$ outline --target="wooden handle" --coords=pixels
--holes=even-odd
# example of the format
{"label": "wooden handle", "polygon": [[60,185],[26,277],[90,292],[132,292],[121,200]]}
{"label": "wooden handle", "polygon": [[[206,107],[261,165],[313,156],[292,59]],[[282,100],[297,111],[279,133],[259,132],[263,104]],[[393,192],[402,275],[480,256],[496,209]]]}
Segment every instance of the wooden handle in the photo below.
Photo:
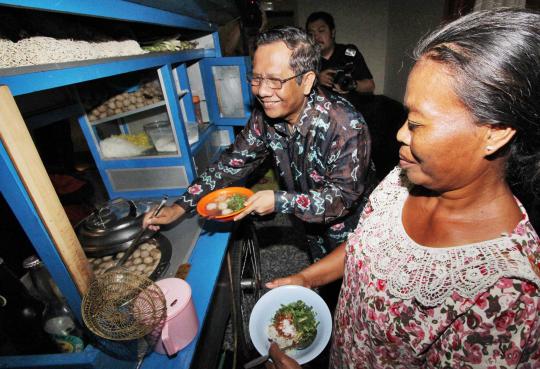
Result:
{"label": "wooden handle", "polygon": [[93,277],[93,272],[71,224],[70,223],[47,173],[16,103],[7,86],[0,86],[0,137],[11,159],[36,210],[76,286],[81,295],[85,294]]}

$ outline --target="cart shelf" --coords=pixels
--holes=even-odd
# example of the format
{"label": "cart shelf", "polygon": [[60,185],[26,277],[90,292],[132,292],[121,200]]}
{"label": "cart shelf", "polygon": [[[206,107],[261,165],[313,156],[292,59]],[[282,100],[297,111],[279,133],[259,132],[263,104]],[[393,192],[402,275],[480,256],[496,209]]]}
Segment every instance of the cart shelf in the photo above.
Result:
{"label": "cart shelf", "polygon": [[216,57],[215,49],[195,49],[185,51],[161,53],[152,53],[140,55],[112,58],[61,63],[0,69],[0,83],[8,85],[14,96],[88,81],[130,72],[163,66],[169,64],[175,65],[183,62],[196,60],[208,57]]}

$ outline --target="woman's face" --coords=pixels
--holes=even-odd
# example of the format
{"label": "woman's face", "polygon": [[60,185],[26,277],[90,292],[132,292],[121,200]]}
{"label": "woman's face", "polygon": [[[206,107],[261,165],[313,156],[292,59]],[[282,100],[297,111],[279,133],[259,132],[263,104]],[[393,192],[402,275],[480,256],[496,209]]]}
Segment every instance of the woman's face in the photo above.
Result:
{"label": "woman's face", "polygon": [[402,145],[400,149],[400,166],[406,170],[408,178],[414,183],[435,191],[444,192],[462,188],[476,180],[485,172],[488,161],[485,159],[486,141],[489,127],[476,125],[473,116],[467,108],[458,98],[452,86],[455,81],[451,76],[451,72],[441,64],[427,59],[421,59],[414,67],[409,77],[405,97],[405,104],[409,111],[407,120],[397,133],[397,139]]}

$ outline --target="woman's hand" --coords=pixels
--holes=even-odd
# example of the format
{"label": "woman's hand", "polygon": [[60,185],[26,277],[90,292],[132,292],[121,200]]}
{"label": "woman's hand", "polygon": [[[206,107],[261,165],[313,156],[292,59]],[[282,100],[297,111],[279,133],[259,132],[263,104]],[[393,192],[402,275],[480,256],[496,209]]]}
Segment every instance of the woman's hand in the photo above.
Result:
{"label": "woman's hand", "polygon": [[311,287],[311,285],[305,276],[301,273],[297,273],[283,278],[279,278],[269,282],[265,284],[266,287],[272,289],[280,286],[287,285],[296,285],[303,286],[309,288]]}
{"label": "woman's hand", "polygon": [[283,278],[279,278],[265,284],[267,288],[274,288],[285,285],[298,285],[310,288],[322,286],[343,277],[345,265],[345,252],[346,242],[344,242],[322,259],[304,269],[298,273]]}
{"label": "woman's hand", "polygon": [[143,228],[146,227],[153,231],[158,231],[161,227],[158,225],[168,224],[173,222],[178,219],[185,214],[185,210],[177,204],[174,204],[170,206],[166,206],[161,210],[157,216],[153,217],[152,216],[154,209],[151,210],[146,213],[143,219]]}
{"label": "woman's hand", "polygon": [[302,367],[295,360],[288,356],[283,352],[279,348],[277,344],[273,342],[270,347],[269,354],[272,360],[272,362],[267,361],[265,365],[266,369],[299,369]]}

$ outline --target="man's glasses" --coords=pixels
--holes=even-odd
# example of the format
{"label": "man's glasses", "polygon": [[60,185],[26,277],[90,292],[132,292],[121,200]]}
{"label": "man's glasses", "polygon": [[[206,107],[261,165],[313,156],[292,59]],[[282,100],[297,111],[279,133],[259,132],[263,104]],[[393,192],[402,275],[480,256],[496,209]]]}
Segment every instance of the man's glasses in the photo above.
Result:
{"label": "man's glasses", "polygon": [[306,71],[301,73],[285,79],[274,78],[270,77],[249,76],[248,77],[248,82],[253,86],[261,86],[264,81],[266,84],[269,88],[278,90],[282,88],[283,84],[295,78],[303,75],[309,71]]}

